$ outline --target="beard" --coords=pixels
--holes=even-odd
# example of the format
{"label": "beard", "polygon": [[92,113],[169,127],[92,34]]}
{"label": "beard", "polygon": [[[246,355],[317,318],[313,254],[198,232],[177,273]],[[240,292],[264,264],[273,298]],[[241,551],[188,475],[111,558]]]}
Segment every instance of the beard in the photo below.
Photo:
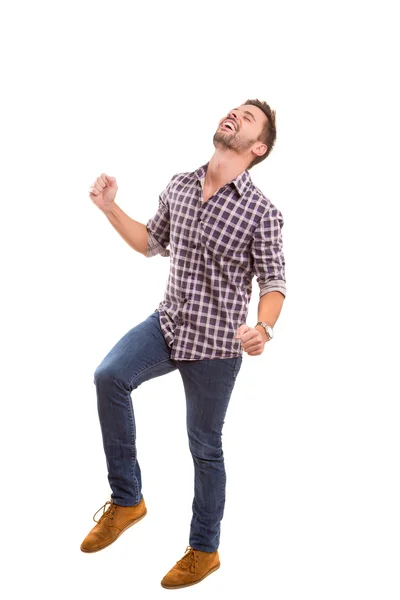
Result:
{"label": "beard", "polygon": [[214,146],[223,149],[227,149],[232,150],[238,153],[245,151],[253,145],[257,140],[244,140],[240,138],[239,132],[236,132],[232,135],[219,130],[217,130],[214,135],[213,140]]}

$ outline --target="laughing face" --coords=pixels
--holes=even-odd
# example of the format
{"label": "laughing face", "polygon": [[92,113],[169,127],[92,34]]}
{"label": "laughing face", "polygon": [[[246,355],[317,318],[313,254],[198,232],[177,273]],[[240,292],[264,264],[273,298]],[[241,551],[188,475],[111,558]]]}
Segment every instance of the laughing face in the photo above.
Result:
{"label": "laughing face", "polygon": [[252,105],[243,105],[238,108],[231,110],[220,122],[214,136],[213,141],[216,148],[230,149],[239,153],[244,153],[254,146],[260,146],[259,138],[267,121],[267,118],[261,109]]}

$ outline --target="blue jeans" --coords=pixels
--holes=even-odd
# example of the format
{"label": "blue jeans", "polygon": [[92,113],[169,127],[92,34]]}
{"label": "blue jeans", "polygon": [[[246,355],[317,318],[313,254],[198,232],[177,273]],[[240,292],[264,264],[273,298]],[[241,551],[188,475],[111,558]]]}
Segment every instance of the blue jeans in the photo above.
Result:
{"label": "blue jeans", "polygon": [[108,472],[108,479],[112,491],[111,498],[117,505],[130,506],[139,503],[142,498],[142,484],[140,467],[137,459],[135,419],[131,396],[131,392],[144,382],[178,369],[182,378],[186,397],[186,418],[189,446],[194,464],[194,487],[193,514],[190,528],[189,545],[198,550],[213,552],[219,547],[220,525],[224,513],[226,478],[221,437],[226,412],[233,388],[242,363],[242,357],[187,361],[170,359],[171,350],[165,341],[160,325],[158,312],[156,311],[144,321],[126,333],[107,355],[94,372],[94,382],[96,386],[98,411]]}

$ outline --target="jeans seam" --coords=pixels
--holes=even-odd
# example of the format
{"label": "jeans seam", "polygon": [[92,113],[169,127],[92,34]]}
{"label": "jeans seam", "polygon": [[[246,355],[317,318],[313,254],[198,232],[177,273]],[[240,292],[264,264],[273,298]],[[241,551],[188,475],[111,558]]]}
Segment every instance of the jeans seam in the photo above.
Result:
{"label": "jeans seam", "polygon": [[236,357],[236,359],[233,366],[233,375],[234,383],[236,382],[236,378],[237,378],[238,373],[239,372],[235,373],[238,362],[240,357]]}
{"label": "jeans seam", "polygon": [[132,480],[134,484],[136,497],[136,503],[138,502],[138,498],[139,494],[137,477],[135,477],[134,470],[134,460],[137,460],[136,445],[135,439],[135,435],[133,423],[133,416],[131,404],[128,400],[128,406],[129,416],[131,427],[131,434],[132,438],[131,439],[132,447],[131,464],[132,476]]}

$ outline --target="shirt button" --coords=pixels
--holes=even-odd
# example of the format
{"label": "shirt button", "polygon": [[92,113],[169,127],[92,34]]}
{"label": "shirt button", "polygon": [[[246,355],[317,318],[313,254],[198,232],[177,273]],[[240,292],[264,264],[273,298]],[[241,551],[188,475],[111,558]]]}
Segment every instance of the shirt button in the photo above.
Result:
{"label": "shirt button", "polygon": [[192,249],[196,249],[197,248],[197,244],[195,243],[192,244]]}

